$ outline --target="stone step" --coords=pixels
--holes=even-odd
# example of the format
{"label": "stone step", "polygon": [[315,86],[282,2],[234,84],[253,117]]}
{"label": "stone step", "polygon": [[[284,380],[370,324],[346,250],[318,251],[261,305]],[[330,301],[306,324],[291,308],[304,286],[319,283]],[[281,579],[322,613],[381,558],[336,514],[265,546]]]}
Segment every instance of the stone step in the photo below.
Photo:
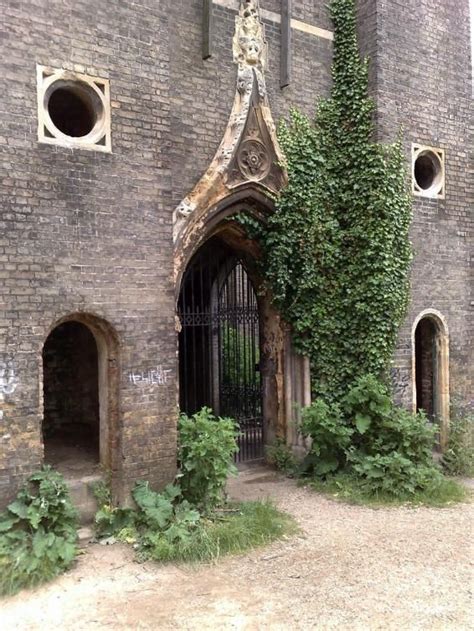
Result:
{"label": "stone step", "polygon": [[68,487],[72,503],[79,512],[79,520],[81,525],[91,524],[98,509],[96,500],[93,491],[94,485],[103,479],[100,474],[96,474],[79,478],[66,478],[66,482]]}

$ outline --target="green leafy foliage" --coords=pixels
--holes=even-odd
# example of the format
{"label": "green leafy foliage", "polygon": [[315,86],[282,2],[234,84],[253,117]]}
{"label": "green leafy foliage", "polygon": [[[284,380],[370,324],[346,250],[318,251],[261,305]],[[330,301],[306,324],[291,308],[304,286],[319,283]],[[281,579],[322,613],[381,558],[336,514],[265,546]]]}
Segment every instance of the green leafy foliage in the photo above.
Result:
{"label": "green leafy foliage", "polygon": [[234,386],[243,385],[254,382],[260,383],[260,373],[255,373],[255,367],[259,362],[260,356],[259,349],[255,347],[254,340],[241,332],[238,328],[227,323],[223,323],[221,327],[220,335],[222,347],[222,357],[227,358],[223,365],[223,384]]}
{"label": "green leafy foliage", "polygon": [[320,398],[302,412],[302,434],[312,439],[311,449],[302,467],[302,472],[320,478],[327,479],[342,472],[353,477],[359,488],[367,494],[400,497],[412,497],[419,492],[432,492],[443,485],[443,476],[432,460],[436,430],[428,421],[424,414],[413,415],[393,405],[387,387],[371,374],[359,378],[343,399],[341,406],[335,403],[329,404]]}
{"label": "green leafy foliage", "polygon": [[326,494],[337,500],[360,505],[378,506],[407,504],[414,505],[422,505],[442,507],[466,500],[469,496],[468,491],[459,483],[441,476],[440,481],[424,489],[418,489],[411,493],[404,493],[399,491],[395,494],[392,492],[374,491],[372,487],[368,487],[364,480],[349,472],[342,472],[325,479],[313,478],[306,483],[318,491]]}
{"label": "green leafy foliage", "polygon": [[[294,343],[311,361],[313,394],[328,402],[341,400],[347,390],[359,376],[370,373],[380,377],[385,375],[394,350],[399,326],[405,314],[408,297],[411,254],[408,233],[411,217],[411,200],[407,190],[405,165],[401,140],[387,147],[373,141],[373,102],[368,96],[367,62],[360,59],[357,44],[354,0],[332,0],[331,13],[334,24],[333,86],[330,98],[320,101],[314,120],[295,110],[291,112],[290,120],[279,127],[279,139],[286,158],[289,180],[288,185],[276,200],[276,207],[266,226],[258,226],[250,217],[242,221],[251,235],[259,240],[263,253],[262,270],[272,291],[274,301],[287,322],[292,325]],[[362,431],[368,423],[361,415],[356,422]]]}
{"label": "green leafy foliage", "polygon": [[224,499],[224,489],[228,476],[237,472],[232,459],[237,450],[236,438],[238,433],[235,422],[228,418],[216,418],[208,407],[203,409],[191,417],[182,414],[179,421],[179,448],[178,455],[180,466],[180,472],[178,478],[183,498],[204,512],[212,509],[222,503]]}
{"label": "green leafy foliage", "polygon": [[447,447],[443,455],[442,464],[445,471],[450,475],[474,476],[474,412],[473,403],[469,406],[455,402],[451,410],[451,417],[449,431],[449,435]]}
{"label": "green leafy foliage", "polygon": [[300,467],[300,473],[311,474],[318,476],[325,476],[344,467],[347,459],[347,451],[350,447],[353,430],[344,423],[341,409],[336,403],[330,404],[319,398],[309,406],[302,410],[301,433],[305,436],[311,438],[312,443],[310,451]]}
{"label": "green leafy foliage", "polygon": [[100,481],[94,487],[94,495],[97,501],[99,507],[94,520],[96,533],[98,537],[108,537],[115,536],[119,538],[122,531],[127,531],[134,528],[135,515],[132,509],[113,506],[109,484],[104,481]]}
{"label": "green leafy foliage", "polygon": [[279,470],[290,476],[294,473],[297,466],[296,460],[290,448],[284,439],[278,437],[272,445],[266,447],[266,460],[269,464],[274,466]]}
{"label": "green leafy foliage", "polygon": [[0,516],[0,594],[4,595],[14,593],[25,587],[30,587],[52,579],[69,568],[75,558],[77,534],[77,515],[70,501],[67,488],[62,475],[45,466],[41,471],[32,475],[14,500]]}
{"label": "green leafy foliage", "polygon": [[235,423],[229,419],[217,419],[206,407],[190,418],[182,414],[179,425],[179,454],[181,469],[174,483],[169,485],[161,492],[152,491],[148,482],[137,482],[132,493],[136,509],[122,509],[113,506],[107,484],[101,483],[95,487],[95,494],[100,506],[96,516],[96,528],[99,536],[113,537],[125,543],[133,544],[140,560],[151,559],[159,561],[203,561],[214,560],[225,554],[238,553],[253,547],[263,545],[297,529],[294,521],[267,502],[245,502],[237,505],[221,507],[224,502],[224,487],[228,476],[236,470],[231,460],[237,448]]}

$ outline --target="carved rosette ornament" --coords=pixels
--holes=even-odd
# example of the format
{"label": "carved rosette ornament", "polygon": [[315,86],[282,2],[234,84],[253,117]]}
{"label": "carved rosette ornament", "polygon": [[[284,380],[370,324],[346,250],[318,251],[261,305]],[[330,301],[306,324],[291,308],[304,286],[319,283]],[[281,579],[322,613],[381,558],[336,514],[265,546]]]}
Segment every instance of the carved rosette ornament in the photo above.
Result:
{"label": "carved rosette ornament", "polygon": [[180,241],[189,226],[201,221],[217,204],[239,187],[253,183],[269,193],[277,193],[286,183],[286,173],[282,165],[284,161],[277,139],[266,91],[264,73],[266,67],[268,50],[263,24],[260,19],[259,0],[241,0],[233,41],[233,58],[238,67],[237,82],[233,108],[223,139],[209,168],[190,194],[179,205],[174,212],[174,241]]}
{"label": "carved rosette ornament", "polygon": [[237,159],[239,169],[243,177],[251,181],[260,181],[268,175],[271,165],[269,154],[265,146],[259,140],[245,140],[240,146],[238,150]]}

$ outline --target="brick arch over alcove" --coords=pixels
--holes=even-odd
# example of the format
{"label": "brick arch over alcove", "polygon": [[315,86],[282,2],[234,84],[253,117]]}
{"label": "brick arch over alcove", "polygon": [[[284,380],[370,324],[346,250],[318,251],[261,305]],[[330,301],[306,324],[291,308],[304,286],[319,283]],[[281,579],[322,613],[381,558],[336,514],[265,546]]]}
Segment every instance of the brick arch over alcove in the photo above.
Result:
{"label": "brick arch over alcove", "polygon": [[419,394],[417,390],[417,367],[416,336],[418,327],[426,321],[430,323],[433,331],[432,338],[433,347],[432,352],[432,360],[435,365],[435,373],[432,379],[433,396],[437,399],[436,410],[432,411],[433,415],[438,417],[440,425],[440,446],[443,451],[447,443],[449,428],[450,404],[450,392],[449,383],[450,379],[449,368],[449,330],[445,317],[438,311],[434,309],[427,309],[418,314],[413,323],[411,336],[412,350],[412,372],[413,394],[413,409],[416,413],[419,403]]}
{"label": "brick arch over alcove", "polygon": [[[110,475],[113,495],[119,500],[121,484],[121,441],[120,418],[120,344],[118,336],[112,325],[102,318],[89,313],[72,313],[57,320],[49,329],[45,338],[45,344],[53,332],[61,325],[68,323],[77,323],[85,326],[93,336],[97,349],[98,371],[98,392],[100,436],[99,435],[100,466]],[[40,392],[43,392],[43,385],[44,366],[40,373]]]}

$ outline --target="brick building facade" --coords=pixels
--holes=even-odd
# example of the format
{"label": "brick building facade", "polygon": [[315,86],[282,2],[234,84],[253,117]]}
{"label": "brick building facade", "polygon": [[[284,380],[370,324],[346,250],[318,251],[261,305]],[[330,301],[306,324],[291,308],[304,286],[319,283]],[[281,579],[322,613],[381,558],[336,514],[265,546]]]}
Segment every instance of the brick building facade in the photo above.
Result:
{"label": "brick building facade", "polygon": [[[49,432],[60,427],[65,437],[77,422],[91,428],[101,465],[111,471],[113,491],[120,502],[135,479],[144,478],[159,486],[172,479],[176,465],[176,427],[179,384],[178,341],[182,322],[176,317],[181,281],[193,256],[210,236],[218,238],[246,263],[255,286],[260,281],[251,271],[254,248],[227,219],[236,211],[272,212],[268,192],[284,185],[284,175],[269,164],[268,173],[255,175],[267,153],[279,156],[272,125],[294,105],[311,114],[317,98],[329,92],[332,39],[331,24],[324,0],[292,0],[290,31],[279,0],[260,0],[260,15],[268,47],[263,64],[261,49],[257,63],[236,57],[240,45],[251,56],[245,40],[263,42],[254,17],[241,12],[258,4],[233,0],[144,0],[140,3],[55,0],[31,2],[0,1],[3,17],[2,36],[4,89],[1,97],[0,166],[0,503],[10,498],[20,482],[43,462]],[[422,314],[434,325],[422,329],[432,332],[431,381],[440,415],[446,417],[450,394],[472,399],[473,372],[472,275],[471,266],[474,186],[469,161],[469,124],[471,111],[469,0],[358,0],[361,51],[370,56],[371,90],[377,104],[377,132],[381,140],[392,139],[403,124],[408,166],[412,163],[413,144],[442,151],[442,191],[414,195],[412,301],[394,361],[393,377],[397,396],[407,407],[417,403],[415,327]],[[260,322],[259,361],[264,441],[283,431],[291,444],[299,442],[288,422],[293,401],[308,401],[308,371],[305,361],[292,354],[290,334],[266,298],[259,295]],[[84,107],[84,126],[91,117],[92,132],[59,132],[68,106]],[[282,89],[281,64],[285,70],[288,31],[291,81]],[[57,406],[61,391],[70,403],[67,420]],[[223,137],[228,156],[214,158]],[[203,39],[209,35],[210,56],[203,59]],[[208,5],[212,15],[209,31],[203,13]],[[240,37],[234,38],[240,4]],[[235,119],[227,126],[233,102]],[[250,84],[243,80],[252,66]]]}

